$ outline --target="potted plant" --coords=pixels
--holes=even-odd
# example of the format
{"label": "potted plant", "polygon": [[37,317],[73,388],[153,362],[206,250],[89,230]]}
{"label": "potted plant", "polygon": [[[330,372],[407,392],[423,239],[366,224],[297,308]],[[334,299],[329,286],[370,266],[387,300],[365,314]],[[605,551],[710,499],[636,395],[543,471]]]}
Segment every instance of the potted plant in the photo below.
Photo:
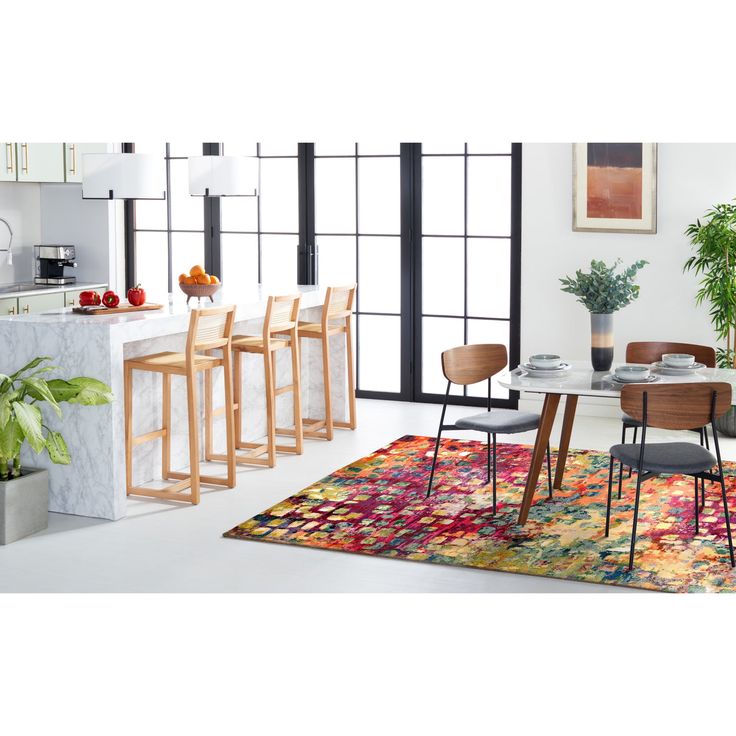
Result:
{"label": "potted plant", "polygon": [[[717,367],[722,368],[736,368],[736,204],[718,204],[706,213],[703,223],[700,219],[688,226],[685,232],[696,251],[685,263],[684,269],[702,277],[696,297],[696,305],[707,301],[710,305],[709,315],[718,340],[725,340],[725,346],[718,347],[716,351]],[[717,421],[717,429],[730,436],[736,436],[736,412],[733,408]]]}
{"label": "potted plant", "polygon": [[574,278],[568,277],[560,279],[563,292],[574,294],[590,313],[591,319],[591,356],[594,371],[606,371],[610,369],[613,359],[614,346],[613,335],[613,313],[626,306],[638,297],[640,287],[634,283],[637,272],[649,262],[643,260],[639,260],[619,273],[615,273],[622,259],[617,259],[612,266],[608,266],[602,261],[592,260],[589,273],[577,270]]}
{"label": "potted plant", "polygon": [[50,365],[41,366],[51,358],[38,357],[11,375],[0,374],[0,544],[7,544],[46,528],[48,517],[48,474],[47,470],[22,467],[20,458],[22,445],[27,442],[37,454],[46,449],[52,462],[59,464],[71,464],[71,458],[63,436],[46,425],[39,406],[46,403],[60,418],[62,414],[59,404],[65,402],[92,406],[112,402],[111,387],[95,379],[84,377],[46,380],[43,375],[57,368]]}

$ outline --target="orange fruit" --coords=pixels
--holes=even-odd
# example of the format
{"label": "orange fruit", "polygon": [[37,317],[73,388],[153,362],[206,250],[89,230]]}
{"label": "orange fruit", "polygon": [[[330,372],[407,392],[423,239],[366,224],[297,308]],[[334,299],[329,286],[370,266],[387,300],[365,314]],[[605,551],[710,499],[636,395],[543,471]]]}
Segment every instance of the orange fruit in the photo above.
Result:
{"label": "orange fruit", "polygon": [[196,279],[195,278],[190,276],[186,276],[183,282],[183,283],[191,285],[197,283]]}
{"label": "orange fruit", "polygon": [[194,265],[190,270],[190,276],[195,277],[195,278],[206,273],[205,272],[204,268],[200,265]]}
{"label": "orange fruit", "polygon": [[186,279],[190,277],[185,273],[181,273],[178,278],[178,282],[181,283],[186,282]]}
{"label": "orange fruit", "polygon": [[209,276],[210,284],[219,284],[220,282],[219,278],[218,277],[214,275],[211,275]]}
{"label": "orange fruit", "polygon": [[196,276],[195,280],[197,284],[203,285],[207,285],[210,283],[209,276],[205,273]]}

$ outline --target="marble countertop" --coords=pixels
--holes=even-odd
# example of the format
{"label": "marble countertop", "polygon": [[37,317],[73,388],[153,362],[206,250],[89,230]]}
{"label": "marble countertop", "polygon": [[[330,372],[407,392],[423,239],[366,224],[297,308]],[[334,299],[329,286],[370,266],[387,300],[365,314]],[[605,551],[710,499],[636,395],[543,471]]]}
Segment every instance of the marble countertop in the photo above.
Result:
{"label": "marble countertop", "polygon": [[221,304],[236,304],[236,322],[264,318],[268,296],[274,293],[282,294],[301,293],[301,309],[322,306],[326,288],[318,286],[294,286],[277,290],[257,286],[245,288],[223,286],[214,297],[214,303],[204,299],[200,302],[193,298],[188,305],[184,293],[173,294],[160,310],[112,314],[88,315],[74,313],[71,307],[52,310],[41,313],[4,317],[0,317],[0,324],[10,322],[18,326],[71,330],[82,335],[100,330],[109,331],[111,338],[124,342],[187,332],[191,310]]}
{"label": "marble countertop", "polygon": [[[569,394],[620,399],[621,384],[611,381],[611,372],[619,363],[613,365],[610,372],[594,372],[586,361],[572,361],[570,370],[560,377],[533,378],[517,369],[499,374],[498,381],[500,385],[511,390],[526,392]],[[652,375],[657,375],[657,381],[653,385],[661,383],[721,382],[731,383],[735,397],[731,401],[736,404],[736,369],[703,368],[693,374],[681,376],[664,375],[652,368]]]}
{"label": "marble countertop", "polygon": [[2,291],[3,287],[13,286],[13,283],[5,284],[0,284],[0,298],[4,299],[8,299],[48,294],[91,289],[99,289],[106,288],[107,284],[100,282],[77,282],[72,284],[58,285],[39,285],[33,288],[17,291],[10,291],[6,292]]}

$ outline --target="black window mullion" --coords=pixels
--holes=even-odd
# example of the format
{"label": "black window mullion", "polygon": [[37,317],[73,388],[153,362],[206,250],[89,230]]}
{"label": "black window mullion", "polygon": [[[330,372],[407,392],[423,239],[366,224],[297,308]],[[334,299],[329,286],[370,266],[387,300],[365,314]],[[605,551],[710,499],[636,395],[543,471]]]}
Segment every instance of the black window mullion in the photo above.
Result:
{"label": "black window mullion", "polygon": [[[219,196],[203,196],[204,218],[204,267],[207,272],[222,278],[221,231],[221,201]],[[222,146],[218,143],[203,143],[203,155],[220,155]]]}
{"label": "black window mullion", "polygon": [[[126,199],[124,202],[124,216],[125,238],[124,242],[125,246],[124,250],[125,266],[125,287],[126,291],[137,286],[135,249],[136,237],[135,200]],[[122,144],[122,153],[134,153],[135,147],[133,143],[127,142]],[[112,283],[109,288],[113,287]]]}
{"label": "black window mullion", "polygon": [[298,261],[297,276],[299,285],[313,285],[318,282],[317,263],[317,249],[315,243],[315,229],[314,224],[315,214],[314,191],[314,143],[298,143],[298,178],[299,200],[299,238],[297,256]]}

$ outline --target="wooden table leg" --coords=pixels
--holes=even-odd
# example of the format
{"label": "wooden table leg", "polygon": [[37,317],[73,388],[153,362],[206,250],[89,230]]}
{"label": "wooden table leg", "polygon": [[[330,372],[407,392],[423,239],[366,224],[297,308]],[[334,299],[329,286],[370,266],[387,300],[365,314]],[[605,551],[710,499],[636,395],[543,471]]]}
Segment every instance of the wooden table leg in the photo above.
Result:
{"label": "wooden table leg", "polygon": [[560,489],[564,474],[567,456],[578,398],[578,395],[566,395],[563,423],[557,456],[553,489]]}
{"label": "wooden table leg", "polygon": [[524,525],[526,522],[536,489],[541,468],[546,455],[546,451],[560,398],[560,394],[546,394],[544,402],[529,470],[519,515],[518,523]]}

